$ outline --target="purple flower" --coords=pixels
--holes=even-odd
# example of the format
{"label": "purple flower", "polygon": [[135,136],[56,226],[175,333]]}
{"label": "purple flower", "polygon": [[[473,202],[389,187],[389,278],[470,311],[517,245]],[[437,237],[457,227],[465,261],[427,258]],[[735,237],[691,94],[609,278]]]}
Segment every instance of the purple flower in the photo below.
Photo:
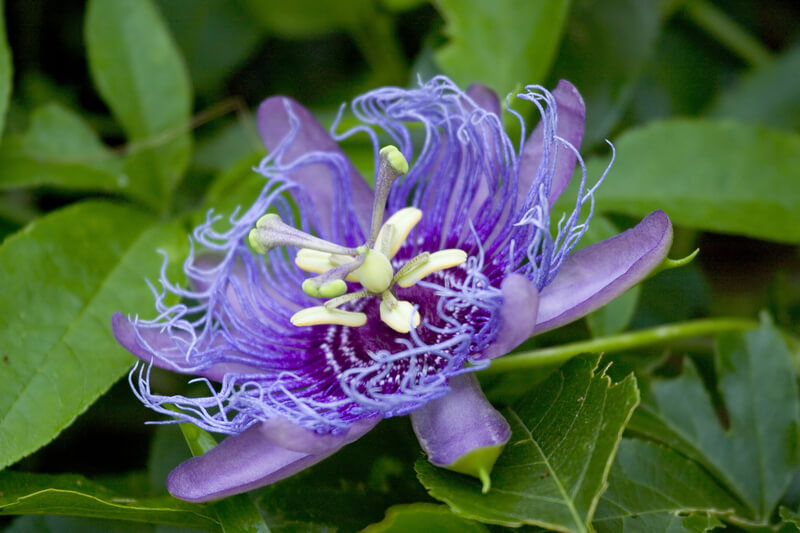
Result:
{"label": "purple flower", "polygon": [[[195,502],[213,499],[272,483],[314,464],[370,430],[381,418],[409,414],[421,444],[432,463],[481,478],[487,488],[490,469],[511,434],[507,423],[483,396],[473,373],[535,334],[566,324],[607,303],[643,278],[664,259],[671,243],[671,223],[662,211],[653,212],[636,227],[602,243],[571,253],[588,226],[596,184],[590,188],[578,150],[583,134],[585,109],[577,89],[563,80],[552,93],[533,85],[518,97],[535,105],[543,118],[518,150],[501,128],[499,100],[488,88],[474,85],[464,93],[445,77],[437,77],[415,89],[379,88],[355,99],[350,108],[361,124],[341,134],[327,133],[303,106],[286,97],[273,97],[260,104],[258,125],[270,154],[255,170],[265,178],[264,188],[247,211],[234,213],[226,227],[212,212],[193,232],[192,250],[183,267],[191,288],[182,288],[162,276],[155,320],[128,319],[118,313],[111,319],[116,339],[142,361],[130,374],[135,393],[150,408],[208,430],[232,435],[211,451],[177,466],[167,484],[174,496]],[[150,364],[194,376],[209,389],[206,397],[163,396],[150,391]],[[367,135],[374,147],[376,175],[374,194],[334,141]],[[572,210],[551,227],[551,207],[571,179],[577,161],[583,171]],[[379,149],[383,140],[397,147]]]}

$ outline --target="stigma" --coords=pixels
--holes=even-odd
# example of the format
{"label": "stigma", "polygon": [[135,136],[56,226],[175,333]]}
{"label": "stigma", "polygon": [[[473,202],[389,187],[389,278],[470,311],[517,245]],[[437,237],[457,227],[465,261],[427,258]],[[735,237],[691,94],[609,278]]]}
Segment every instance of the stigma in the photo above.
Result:
{"label": "stigma", "polygon": [[[421,317],[413,302],[397,299],[395,287],[407,288],[434,272],[460,265],[468,259],[466,253],[459,249],[447,249],[431,253],[425,252],[410,259],[395,272],[393,259],[424,214],[414,206],[401,209],[383,222],[385,208],[391,186],[396,179],[408,172],[408,164],[402,153],[393,145],[380,149],[369,238],[364,244],[355,248],[343,247],[303,232],[283,223],[276,214],[267,214],[261,217],[248,237],[253,251],[263,254],[278,246],[292,246],[298,248],[294,263],[301,269],[315,275],[304,280],[302,290],[311,297],[327,299],[322,305],[306,308],[291,316],[292,325],[301,326],[333,324],[357,328],[367,323],[367,314],[339,308],[344,304],[361,298],[380,297],[380,320],[398,333],[407,333],[421,324]],[[350,292],[347,282],[360,284],[361,290]]]}

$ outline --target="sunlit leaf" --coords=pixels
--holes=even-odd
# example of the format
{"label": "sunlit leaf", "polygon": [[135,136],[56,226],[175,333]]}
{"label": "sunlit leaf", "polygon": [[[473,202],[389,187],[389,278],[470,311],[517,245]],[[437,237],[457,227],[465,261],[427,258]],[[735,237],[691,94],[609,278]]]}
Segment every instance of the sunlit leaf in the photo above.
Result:
{"label": "sunlit leaf", "polygon": [[728,514],[741,505],[719,486],[701,467],[672,450],[656,444],[638,440],[623,439],[608,478],[609,487],[600,500],[594,519],[594,525],[599,533],[623,531],[705,531],[705,527],[698,529],[690,528],[685,519],[691,514],[704,515],[707,520],[710,516]]}
{"label": "sunlit leaf", "polygon": [[744,334],[723,336],[718,340],[715,359],[721,397],[725,403],[728,428],[722,425],[694,365],[687,359],[681,378],[654,381],[632,419],[629,429],[664,443],[699,463],[745,505],[744,517],[765,523],[788,486],[800,462],[798,426],[800,422],[800,405],[797,398],[798,390],[788,351],[778,331],[766,322],[759,329]]}
{"label": "sunlit leaf", "polygon": [[490,86],[503,96],[519,85],[544,82],[556,54],[562,35],[569,5],[569,0],[500,0],[489,2],[478,0],[438,0],[434,3],[446,22],[444,32],[448,38],[448,43],[436,52],[435,59],[442,69],[460,86],[465,87],[474,82],[481,82]]}
{"label": "sunlit leaf", "polygon": [[87,202],[66,208],[39,219],[4,241],[0,249],[0,275],[4,288],[0,293],[0,314],[4,322],[0,332],[0,425],[0,468],[14,462],[49,442],[91,404],[123,374],[133,361],[132,356],[116,343],[110,331],[110,318],[113,312],[144,312],[153,308],[153,297],[144,283],[145,276],[157,281],[162,259],[155,251],[162,248],[173,258],[185,256],[186,235],[178,224],[165,224],[136,209],[100,202]]}
{"label": "sunlit leaf", "polygon": [[141,498],[120,494],[78,475],[55,475],[33,474],[5,471],[0,474],[0,514],[53,514],[114,519],[183,526],[212,531],[221,531],[216,519],[206,505],[192,504],[169,497]]}
{"label": "sunlit leaf", "polygon": [[492,472],[492,487],[487,494],[481,494],[481,485],[477,480],[434,466],[422,459],[417,462],[416,467],[420,480],[432,496],[445,502],[458,514],[475,520],[514,527],[529,524],[562,531],[587,532],[623,430],[639,398],[635,380],[632,375],[615,385],[597,366],[597,357],[580,357],[572,360],[546,381],[521,398],[504,413],[511,426],[513,434]]}
{"label": "sunlit leaf", "polygon": [[88,4],[85,31],[90,72],[98,91],[126,132],[129,143],[129,154],[126,164],[126,172],[132,179],[148,184],[153,200],[163,206],[186,170],[191,152],[191,138],[188,133],[192,102],[191,86],[185,65],[160,15],[150,0],[91,0]]}
{"label": "sunlit leaf", "polygon": [[385,519],[378,523],[373,524],[364,529],[362,533],[402,533],[420,531],[434,531],[442,533],[489,533],[488,528],[482,524],[464,519],[454,514],[445,506],[423,503],[392,506],[387,511]]}
{"label": "sunlit leaf", "polygon": [[[656,208],[665,210],[675,223],[710,231],[739,234],[763,239],[787,242],[800,242],[800,157],[800,136],[732,122],[676,119],[650,124],[627,132],[615,141],[618,157],[608,177],[597,193],[597,208],[642,217]],[[599,176],[607,163],[606,157],[589,162],[589,174]]]}

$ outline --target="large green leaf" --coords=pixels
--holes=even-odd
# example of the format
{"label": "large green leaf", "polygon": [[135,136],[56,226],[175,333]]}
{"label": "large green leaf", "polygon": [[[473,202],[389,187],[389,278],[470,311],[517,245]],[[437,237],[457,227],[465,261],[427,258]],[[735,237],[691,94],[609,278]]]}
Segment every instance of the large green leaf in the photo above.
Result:
{"label": "large green leaf", "polygon": [[373,524],[364,529],[362,533],[399,533],[429,531],[435,531],[439,533],[489,533],[488,528],[482,524],[464,519],[454,514],[445,506],[423,503],[406,505],[398,505],[390,507],[387,511],[385,519],[379,523]]}
{"label": "large green leaf", "polygon": [[[709,474],[696,464],[674,451],[656,444],[639,440],[623,439],[608,478],[609,487],[600,500],[594,519],[594,525],[599,533],[622,531],[693,531],[685,522],[691,513],[708,516],[729,514],[741,505],[717,484]],[[697,522],[697,517],[693,517],[692,523]]]}
{"label": "large green leaf", "polygon": [[688,360],[679,379],[654,381],[632,419],[629,428],[635,432],[663,442],[688,457],[698,462],[746,506],[745,511],[739,513],[743,518],[766,523],[800,463],[800,450],[798,428],[800,421],[800,405],[797,398],[798,390],[790,360],[790,354],[779,333],[772,325],[765,323],[757,330],[742,334],[722,336],[718,341],[715,360],[719,381],[719,391],[725,403],[728,427],[723,426],[694,366]]}
{"label": "large green leaf", "polygon": [[800,45],[795,45],[767,65],[744,76],[733,88],[721,94],[709,111],[710,115],[792,130],[800,129],[800,76],[796,76],[800,69]]}
{"label": "large green leaf", "polygon": [[4,128],[6,112],[8,107],[11,92],[12,80],[12,69],[11,52],[6,38],[5,21],[5,13],[4,0],[0,0],[0,138]]}
{"label": "large green leaf", "polygon": [[[123,162],[108,150],[88,124],[78,115],[55,102],[38,109],[31,115],[29,128],[25,134],[7,138],[0,148],[0,188],[13,188],[46,186],[74,190],[88,190],[125,193],[130,188],[129,180],[123,171]],[[137,191],[133,188],[132,195],[137,197]],[[138,195],[147,195],[143,190]]]}
{"label": "large green leaf", "polygon": [[592,146],[602,141],[619,120],[631,98],[641,71],[654,50],[661,24],[660,1],[620,0],[575,0],[571,9],[563,43],[554,67],[553,79],[564,78],[570,80],[580,91],[586,103],[588,117],[584,139],[584,146]]}
{"label": "large green leaf", "polygon": [[516,402],[505,414],[512,428],[512,438],[492,471],[492,489],[486,494],[481,493],[480,482],[462,475],[435,467],[425,460],[418,461],[416,467],[420,480],[433,497],[446,502],[457,513],[471,519],[514,527],[525,523],[563,531],[587,533],[623,430],[639,398],[635,380],[632,376],[614,385],[602,371],[597,371],[598,357],[574,358],[549,379]]}
{"label": "large green leaf", "polygon": [[[617,161],[596,195],[598,209],[640,216],[659,208],[664,209],[675,223],[711,231],[740,234],[758,238],[787,242],[800,242],[800,136],[732,122],[676,119],[652,123],[644,127],[627,131],[617,142]],[[589,174],[596,176],[601,174],[607,163],[606,157],[589,162]]]}
{"label": "large green leaf", "polygon": [[221,531],[216,519],[207,506],[185,502],[167,496],[151,498],[140,498],[118,493],[78,475],[46,475],[5,471],[0,474],[0,515],[29,514],[52,514],[113,519],[191,527],[211,531]]}
{"label": "large green leaf", "polygon": [[36,221],[4,241],[0,249],[0,275],[4,288],[0,293],[0,314],[4,322],[0,332],[0,380],[3,384],[0,397],[0,468],[12,463],[47,443],[68,425],[118,379],[132,363],[134,358],[115,342],[110,330],[110,316],[116,311],[153,315],[153,296],[144,284],[145,276],[157,281],[162,259],[155,251],[162,248],[173,258],[184,256],[187,243],[183,230],[176,224],[164,224],[135,209],[101,202],[87,202],[63,209]]}
{"label": "large green leaf", "polygon": [[185,65],[160,15],[150,0],[89,0],[86,20],[85,33],[91,75],[99,92],[127,133],[129,154],[125,171],[133,179],[147,184],[151,193],[151,200],[158,205],[164,206],[188,165],[191,149],[191,139],[188,133],[192,101],[191,86]]}
{"label": "large green leaf", "polygon": [[490,86],[503,96],[521,85],[543,82],[551,66],[561,39],[570,0],[498,0],[491,2],[476,0],[437,0],[435,3],[446,23],[445,32],[450,42],[436,52],[435,60],[445,72],[460,86],[465,87],[474,82],[481,82]]}

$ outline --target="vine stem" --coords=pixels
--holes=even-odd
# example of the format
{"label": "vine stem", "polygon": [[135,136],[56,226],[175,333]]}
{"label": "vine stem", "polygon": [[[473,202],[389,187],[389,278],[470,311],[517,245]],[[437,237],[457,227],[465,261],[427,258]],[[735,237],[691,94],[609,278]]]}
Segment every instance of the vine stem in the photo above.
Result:
{"label": "vine stem", "polygon": [[762,43],[715,5],[705,0],[686,0],[682,5],[684,12],[688,18],[729,50],[735,54],[752,67],[761,67],[771,61],[771,53]]}
{"label": "vine stem", "polygon": [[599,338],[517,353],[494,360],[488,368],[481,372],[485,374],[509,372],[515,370],[534,368],[562,363],[575,356],[584,353],[614,352],[658,344],[674,340],[714,334],[730,331],[740,331],[759,327],[759,322],[752,320],[729,318],[716,318],[681,322]]}

